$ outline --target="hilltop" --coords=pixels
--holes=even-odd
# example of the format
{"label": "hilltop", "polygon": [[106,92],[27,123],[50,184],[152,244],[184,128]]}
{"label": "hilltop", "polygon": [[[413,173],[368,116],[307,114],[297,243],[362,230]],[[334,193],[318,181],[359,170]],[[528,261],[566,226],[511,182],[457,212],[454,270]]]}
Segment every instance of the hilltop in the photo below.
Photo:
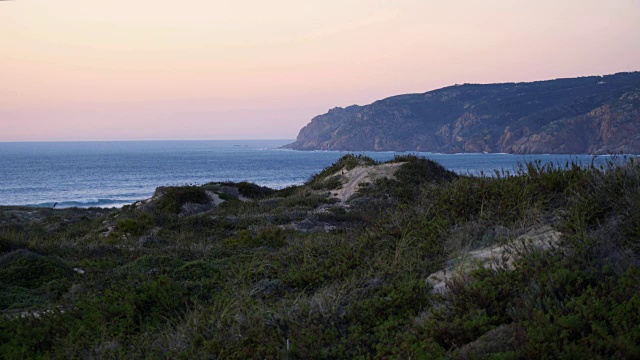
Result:
{"label": "hilltop", "polygon": [[403,155],[383,164],[363,156],[347,155],[308,180],[305,184],[276,190],[249,183],[210,183],[200,186],[160,187],[152,198],[115,210],[0,207],[0,358],[174,358],[197,359],[258,358],[434,358],[634,358],[640,351],[640,295],[640,165],[632,159],[618,159],[602,167],[585,164],[524,164],[514,173],[499,172],[487,177],[460,176],[427,159]]}
{"label": "hilltop", "polygon": [[490,152],[523,154],[538,153],[640,154],[640,71],[603,76],[595,76],[532,82],[492,84],[468,84],[452,86],[420,94],[409,94],[394,96],[363,106],[354,105],[344,108],[337,107],[324,114],[315,117],[299,132],[296,141],[283,147],[300,150],[395,151],[417,151],[450,153],[473,152]]}

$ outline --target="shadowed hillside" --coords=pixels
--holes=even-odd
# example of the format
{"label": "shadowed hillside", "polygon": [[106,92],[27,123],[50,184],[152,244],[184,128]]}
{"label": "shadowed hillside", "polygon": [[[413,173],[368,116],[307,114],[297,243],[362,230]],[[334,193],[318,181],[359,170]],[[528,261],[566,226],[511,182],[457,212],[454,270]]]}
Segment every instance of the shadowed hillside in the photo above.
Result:
{"label": "shadowed hillside", "polygon": [[420,151],[450,153],[469,152],[538,153],[640,154],[640,71],[604,76],[596,76],[525,83],[483,84],[467,84],[448,87],[421,94],[400,95],[377,101],[369,105],[332,109],[328,113],[317,116],[301,130],[295,142],[284,147],[299,150],[400,151]]}

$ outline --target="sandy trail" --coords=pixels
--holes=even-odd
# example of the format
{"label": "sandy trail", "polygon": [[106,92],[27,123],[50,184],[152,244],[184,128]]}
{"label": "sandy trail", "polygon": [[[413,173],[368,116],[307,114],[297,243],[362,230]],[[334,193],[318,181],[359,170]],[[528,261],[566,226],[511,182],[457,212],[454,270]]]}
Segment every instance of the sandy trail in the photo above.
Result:
{"label": "sandy trail", "polygon": [[383,178],[394,179],[396,170],[404,163],[389,163],[387,164],[369,166],[358,166],[348,171],[339,171],[332,175],[335,176],[341,176],[347,181],[340,189],[332,190],[332,195],[340,200],[341,203],[343,204],[353,195],[357,192],[361,183],[372,183],[378,179]]}

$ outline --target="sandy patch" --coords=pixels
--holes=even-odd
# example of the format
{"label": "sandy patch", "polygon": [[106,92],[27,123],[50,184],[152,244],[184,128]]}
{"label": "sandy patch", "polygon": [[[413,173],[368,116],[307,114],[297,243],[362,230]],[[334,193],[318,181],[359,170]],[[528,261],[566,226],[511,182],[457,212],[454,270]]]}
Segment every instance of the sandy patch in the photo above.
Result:
{"label": "sandy patch", "polygon": [[220,204],[226,200],[221,199],[219,195],[211,191],[207,190],[205,192],[214,206],[218,206]]}
{"label": "sandy patch", "polygon": [[360,184],[367,183],[372,183],[378,179],[383,178],[394,179],[396,170],[404,163],[389,163],[385,164],[368,166],[358,166],[348,171],[339,171],[331,176],[341,176],[346,183],[339,189],[331,191],[332,196],[336,197],[343,204],[353,195],[358,191]]}
{"label": "sandy patch", "polygon": [[525,234],[520,236],[507,245],[489,247],[472,251],[466,254],[462,260],[454,266],[450,266],[428,276],[427,283],[433,285],[433,292],[445,293],[447,290],[447,282],[455,276],[463,276],[479,266],[496,270],[499,269],[514,270],[514,261],[519,258],[528,251],[537,250],[547,251],[557,247],[561,234],[550,226],[546,225],[531,230]]}

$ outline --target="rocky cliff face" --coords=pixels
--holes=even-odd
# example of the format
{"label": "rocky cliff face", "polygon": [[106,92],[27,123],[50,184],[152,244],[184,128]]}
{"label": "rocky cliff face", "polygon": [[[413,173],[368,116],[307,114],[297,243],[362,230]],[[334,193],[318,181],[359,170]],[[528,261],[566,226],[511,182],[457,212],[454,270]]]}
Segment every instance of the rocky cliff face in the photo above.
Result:
{"label": "rocky cliff face", "polygon": [[450,153],[467,152],[501,152],[525,154],[534,153],[589,153],[593,154],[626,153],[640,153],[640,72],[598,76],[524,83],[490,84],[486,85],[468,84],[449,87],[421,94],[411,94],[392,97],[364,106],[352,106],[345,108],[334,108],[325,114],[317,116],[301,130],[295,142],[284,147],[299,150],[316,150],[425,151]]}

